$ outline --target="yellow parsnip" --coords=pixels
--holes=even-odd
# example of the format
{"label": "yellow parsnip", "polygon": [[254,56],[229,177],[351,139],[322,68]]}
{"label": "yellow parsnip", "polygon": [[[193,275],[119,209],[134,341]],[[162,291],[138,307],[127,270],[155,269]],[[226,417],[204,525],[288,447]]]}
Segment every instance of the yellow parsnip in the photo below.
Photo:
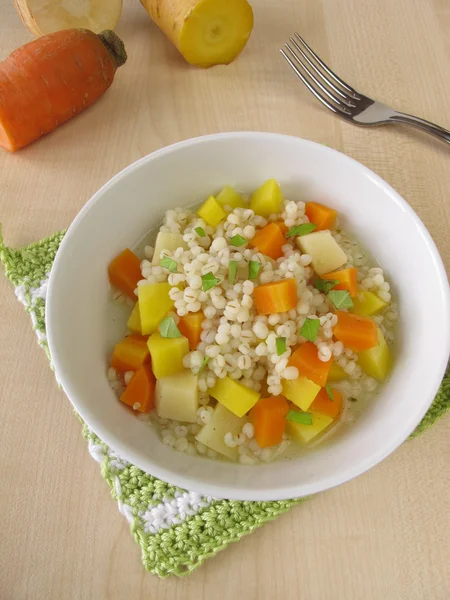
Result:
{"label": "yellow parsnip", "polygon": [[153,20],[172,43],[176,46],[188,63],[202,67],[208,67],[219,64],[230,64],[242,50],[246,44],[253,28],[253,11],[247,0],[140,0]]}

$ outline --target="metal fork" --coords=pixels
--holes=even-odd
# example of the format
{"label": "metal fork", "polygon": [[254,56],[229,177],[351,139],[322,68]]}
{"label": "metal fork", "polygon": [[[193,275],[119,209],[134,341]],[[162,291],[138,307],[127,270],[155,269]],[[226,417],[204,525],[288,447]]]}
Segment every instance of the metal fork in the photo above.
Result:
{"label": "metal fork", "polygon": [[450,132],[444,128],[423,119],[396,111],[384,104],[367,97],[356,91],[335,74],[319,57],[302,38],[299,34],[295,32],[295,37],[290,37],[290,44],[285,44],[285,50],[280,48],[281,53],[298,77],[322,104],[339,116],[348,121],[360,126],[376,126],[394,123],[399,124],[410,125],[435,136],[450,144]]}

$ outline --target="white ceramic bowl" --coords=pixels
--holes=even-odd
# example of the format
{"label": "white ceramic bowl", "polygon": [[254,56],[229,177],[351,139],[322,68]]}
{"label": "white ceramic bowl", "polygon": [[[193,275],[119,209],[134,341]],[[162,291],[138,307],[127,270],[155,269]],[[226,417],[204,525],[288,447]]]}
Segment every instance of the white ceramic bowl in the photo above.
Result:
{"label": "white ceramic bowl", "polygon": [[[412,209],[389,185],[365,167],[332,149],[304,140],[280,135],[257,133],[230,133],[193,139],[160,150],[138,161],[120,173],[98,191],[76,218],[65,237],[56,258],[50,281],[47,305],[47,329],[50,348],[58,379],[79,414],[98,435],[121,456],[147,472],[176,485],[209,495],[242,500],[270,500],[300,497],[335,486],[364,472],[387,456],[408,437],[430,406],[444,373],[449,353],[449,290],[445,271],[433,241]],[[356,234],[386,270],[393,284],[401,315],[395,368],[389,381],[376,399],[347,432],[299,458],[252,467],[184,455],[162,444],[156,432],[118,402],[106,379],[107,361],[113,344],[124,331],[125,316],[112,320],[108,302],[107,264],[126,246],[132,247],[151,229],[160,225],[165,209],[196,204],[228,183],[250,192],[271,176],[279,181],[286,197],[291,199],[314,198],[334,206],[344,218],[346,228]]]}

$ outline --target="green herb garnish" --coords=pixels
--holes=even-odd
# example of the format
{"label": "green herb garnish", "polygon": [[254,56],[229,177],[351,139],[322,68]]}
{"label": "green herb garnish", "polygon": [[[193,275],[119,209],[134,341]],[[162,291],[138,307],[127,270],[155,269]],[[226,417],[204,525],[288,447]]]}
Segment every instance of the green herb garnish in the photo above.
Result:
{"label": "green herb garnish", "polygon": [[202,290],[206,292],[207,291],[215,286],[220,283],[220,280],[211,272],[201,276],[202,282]]}
{"label": "green herb garnish", "polygon": [[322,292],[326,294],[336,286],[339,282],[338,280],[326,280],[318,278],[315,278],[313,282],[315,288]]}
{"label": "green herb garnish", "polygon": [[353,397],[349,397],[349,401],[352,402],[357,402],[357,398]]}
{"label": "green herb garnish", "polygon": [[206,235],[205,231],[202,227],[198,227],[193,230],[201,237],[205,237]]}
{"label": "green herb garnish", "polygon": [[300,331],[300,335],[306,339],[312,342],[316,340],[317,336],[320,326],[320,319],[313,319],[308,317],[306,318],[302,327]]}
{"label": "green herb garnish", "polygon": [[260,262],[256,261],[249,261],[249,279],[252,280],[256,279],[261,267],[262,266]]}
{"label": "green herb garnish", "polygon": [[286,337],[278,337],[276,340],[276,345],[277,355],[280,356],[285,353],[287,348],[286,341]]}
{"label": "green herb garnish", "polygon": [[327,295],[327,296],[335,307],[335,308],[340,309],[345,309],[353,307],[353,302],[348,291],[340,290],[331,290]]}
{"label": "green herb garnish", "polygon": [[331,401],[334,402],[334,397],[333,392],[330,385],[328,384],[327,383],[325,387],[326,391],[326,392]]}
{"label": "green herb garnish", "polygon": [[210,359],[210,358],[211,357],[207,356],[203,359],[202,363],[199,368],[196,372],[195,374],[197,375],[198,374],[204,370]]}
{"label": "green herb garnish", "polygon": [[285,235],[287,237],[303,236],[304,235],[310,233],[316,229],[317,229],[317,225],[316,225],[312,223],[304,223],[297,226],[292,227]]}
{"label": "green herb garnish", "polygon": [[173,317],[166,317],[159,323],[159,330],[162,338],[177,338],[182,336],[177,326]]}
{"label": "green herb garnish", "polygon": [[164,268],[168,269],[171,273],[177,273],[178,269],[176,261],[169,257],[165,255],[163,255],[163,257],[160,261],[160,265]]}
{"label": "green herb garnish", "polygon": [[248,240],[244,237],[240,235],[236,235],[232,237],[230,241],[233,246],[238,247],[239,247],[247,243]]}
{"label": "green herb garnish", "polygon": [[237,275],[238,263],[237,261],[229,261],[228,274],[228,279],[230,284],[232,285],[235,283]]}
{"label": "green herb garnish", "polygon": [[305,425],[312,425],[313,423],[312,413],[306,412],[301,412],[293,410],[290,410],[286,416],[286,420],[298,423]]}

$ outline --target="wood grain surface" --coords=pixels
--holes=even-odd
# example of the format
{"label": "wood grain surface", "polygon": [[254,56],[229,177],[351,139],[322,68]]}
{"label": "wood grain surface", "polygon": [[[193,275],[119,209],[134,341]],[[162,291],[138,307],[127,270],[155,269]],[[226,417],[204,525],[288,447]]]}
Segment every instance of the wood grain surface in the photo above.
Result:
{"label": "wood grain surface", "polygon": [[[38,347],[27,316],[4,277],[0,275],[0,596],[1,600],[106,599],[210,600],[242,598],[249,600],[447,600],[450,596],[450,521],[448,503],[450,488],[450,417],[443,420],[421,438],[406,444],[382,464],[354,481],[316,497],[221,553],[188,578],[161,581],[143,571],[137,546],[88,452],[70,404],[57,388],[44,353]],[[113,87],[98,104],[45,139],[14,155],[0,151],[0,217],[6,242],[13,246],[25,245],[67,226],[92,194],[120,169],[159,147],[200,134],[234,130],[257,130],[287,133],[329,145],[364,163],[390,183],[416,210],[432,234],[449,270],[450,266],[450,147],[418,132],[400,128],[360,129],[341,121],[328,112],[299,84],[276,51],[295,28],[352,85],[406,112],[416,114],[450,128],[450,1],[440,0],[254,0],[255,28],[248,47],[234,65],[203,71],[188,67],[147,17],[138,0],[125,0],[124,13],[116,31],[126,43],[130,61],[119,72]],[[0,60],[31,38],[16,15],[11,0],[0,0]]]}

